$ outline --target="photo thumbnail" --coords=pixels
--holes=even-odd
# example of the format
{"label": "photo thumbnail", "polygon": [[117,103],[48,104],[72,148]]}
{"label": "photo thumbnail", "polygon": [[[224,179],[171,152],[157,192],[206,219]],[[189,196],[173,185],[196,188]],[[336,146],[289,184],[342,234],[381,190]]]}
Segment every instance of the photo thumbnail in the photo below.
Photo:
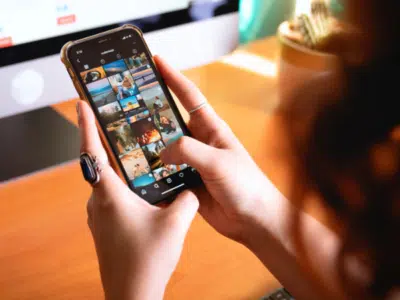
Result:
{"label": "photo thumbnail", "polygon": [[158,142],[144,146],[142,149],[146,158],[149,163],[151,169],[154,170],[160,168],[164,166],[164,163],[161,161],[160,154],[163,149],[165,149],[165,146],[161,140]]}
{"label": "photo thumbnail", "polygon": [[142,107],[146,107],[147,110],[147,107],[141,94],[137,94],[139,95],[136,95],[136,97],[140,106]]}
{"label": "photo thumbnail", "polygon": [[103,67],[107,76],[113,76],[117,74],[122,73],[128,70],[128,69],[123,59],[104,65]]}
{"label": "photo thumbnail", "polygon": [[128,177],[130,180],[134,180],[143,176],[151,174],[150,171],[151,171],[143,152],[140,148],[137,148],[121,157],[121,161],[124,168]]}
{"label": "photo thumbnail", "polygon": [[124,118],[124,114],[118,102],[118,101],[99,107],[98,109],[101,119],[106,124],[115,122]]}
{"label": "photo thumbnail", "polygon": [[120,101],[119,101],[121,106],[124,112],[128,112],[132,110],[136,109],[140,107],[140,104],[139,104],[137,99],[136,96],[132,96],[132,97],[127,98]]}
{"label": "photo thumbnail", "polygon": [[159,132],[156,128],[152,118],[148,118],[136,122],[131,124],[130,126],[140,145],[143,146],[159,141],[161,138],[161,136]]}
{"label": "photo thumbnail", "polygon": [[154,85],[158,84],[158,82],[155,74],[151,68],[149,64],[148,67],[141,71],[140,72],[132,73],[133,79],[134,77],[135,82],[139,88],[139,90],[141,90],[149,88]]}
{"label": "photo thumbnail", "polygon": [[125,99],[130,98],[139,94],[139,92],[138,88],[133,79],[129,71],[128,71],[118,74],[117,74],[108,78],[114,92],[117,96],[117,99],[121,101],[121,100]]}
{"label": "photo thumbnail", "polygon": [[162,89],[160,85],[156,83],[156,85],[148,89],[143,90],[141,91],[141,95],[146,105],[150,111],[151,114],[153,115],[161,111],[166,110],[170,108],[170,106]]}
{"label": "photo thumbnail", "polygon": [[97,67],[99,68],[94,68],[90,70],[86,71],[80,73],[81,77],[85,84],[89,84],[98,80],[106,78],[106,74],[103,68],[101,67]]}
{"label": "photo thumbnail", "polygon": [[188,168],[188,165],[187,164],[184,164],[176,166],[177,168],[177,172],[183,171],[184,170]]}
{"label": "photo thumbnail", "polygon": [[145,67],[146,69],[149,64],[149,62],[145,53],[143,52],[141,53],[133,56],[129,58],[125,59],[126,64],[131,71],[133,73],[137,71],[138,72],[142,71]]}
{"label": "photo thumbnail", "polygon": [[132,182],[135,188],[142,187],[149,185],[155,182],[156,181],[152,173],[150,173],[145,175],[144,175],[140,177],[134,179]]}
{"label": "photo thumbnail", "polygon": [[107,125],[107,131],[110,138],[112,144],[115,145],[119,156],[125,155],[125,154],[134,150],[135,149],[139,148],[139,144],[133,135],[132,131],[125,119],[123,119]]}
{"label": "photo thumbnail", "polygon": [[166,145],[168,145],[172,143],[177,140],[184,135],[182,130],[171,109],[170,109],[163,111],[159,112],[154,115],[154,119],[156,126],[161,133],[162,137],[163,138]]}
{"label": "photo thumbnail", "polygon": [[96,106],[99,107],[112,103],[117,101],[117,98],[107,78],[105,78],[89,84],[88,83],[87,88]]}
{"label": "photo thumbnail", "polygon": [[158,181],[169,176],[179,171],[176,165],[168,165],[166,166],[153,171],[154,176],[157,182]]}
{"label": "photo thumbnail", "polygon": [[150,117],[150,113],[148,109],[147,111],[147,108],[142,108],[144,109],[138,109],[132,112],[129,112],[126,119],[127,119],[128,123],[131,124],[136,122]]}

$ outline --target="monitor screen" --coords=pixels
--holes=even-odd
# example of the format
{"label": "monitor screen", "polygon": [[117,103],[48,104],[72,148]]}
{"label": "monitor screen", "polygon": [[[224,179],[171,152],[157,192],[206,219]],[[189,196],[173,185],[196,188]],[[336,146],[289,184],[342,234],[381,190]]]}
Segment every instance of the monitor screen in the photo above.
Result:
{"label": "monitor screen", "polygon": [[160,54],[175,67],[182,70],[208,63],[234,50],[238,44],[238,14],[239,0],[121,0],[117,1],[105,0],[9,0],[1,2],[0,11],[0,118],[36,109],[78,97],[66,71],[60,60],[60,51],[64,44],[127,24],[135,25],[145,33],[145,38],[153,54]]}
{"label": "monitor screen", "polygon": [[62,46],[68,41],[78,39],[129,23],[136,25],[146,32],[157,30],[213,17],[217,15],[237,11],[238,0],[120,0],[116,2],[108,0],[14,0],[2,3],[0,11],[0,67],[47,56],[59,53]]}
{"label": "monitor screen", "polygon": [[[3,3],[0,12],[0,47],[3,48],[53,37],[68,34],[98,27],[146,17],[184,9],[188,8],[190,0],[149,0],[143,1],[121,0],[117,2],[106,0],[38,0],[34,1],[30,0],[15,0]],[[33,25],[34,30],[31,30]]]}

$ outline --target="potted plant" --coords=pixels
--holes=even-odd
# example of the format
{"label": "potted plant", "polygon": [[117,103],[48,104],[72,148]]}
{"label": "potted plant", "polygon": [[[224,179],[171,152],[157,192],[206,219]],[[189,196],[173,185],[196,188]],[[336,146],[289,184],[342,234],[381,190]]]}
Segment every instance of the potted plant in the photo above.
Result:
{"label": "potted plant", "polygon": [[[278,29],[277,35],[280,45],[280,53],[278,79],[280,91],[280,98],[282,102],[293,100],[293,92],[299,90],[306,81],[318,76],[326,76],[329,72],[333,72],[337,64],[338,57],[333,53],[328,51],[326,45],[333,33],[337,32],[340,25],[334,16],[330,13],[329,6],[330,1],[324,0],[316,0],[300,1],[298,3],[302,2],[303,6],[303,11],[299,13],[291,20],[283,22]],[[309,9],[304,9],[306,1],[309,5]]]}

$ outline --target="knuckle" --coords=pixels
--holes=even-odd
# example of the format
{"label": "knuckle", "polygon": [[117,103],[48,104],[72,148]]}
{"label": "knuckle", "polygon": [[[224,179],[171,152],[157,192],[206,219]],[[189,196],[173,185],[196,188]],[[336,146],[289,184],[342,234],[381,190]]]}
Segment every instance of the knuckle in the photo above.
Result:
{"label": "knuckle", "polygon": [[190,141],[189,142],[189,137],[184,136],[182,137],[177,141],[176,146],[176,150],[177,150],[181,153],[185,151],[187,148],[188,144]]}
{"label": "knuckle", "polygon": [[209,137],[208,143],[213,146],[219,148],[223,146],[221,142],[225,140],[225,136],[224,131],[222,127],[212,127],[208,133],[208,139]]}
{"label": "knuckle", "polygon": [[229,126],[225,121],[221,120],[218,125],[213,127],[209,129],[207,136],[208,136],[208,143],[213,146],[217,148],[225,148],[229,145],[233,144],[233,143],[236,139],[236,138],[232,130]]}

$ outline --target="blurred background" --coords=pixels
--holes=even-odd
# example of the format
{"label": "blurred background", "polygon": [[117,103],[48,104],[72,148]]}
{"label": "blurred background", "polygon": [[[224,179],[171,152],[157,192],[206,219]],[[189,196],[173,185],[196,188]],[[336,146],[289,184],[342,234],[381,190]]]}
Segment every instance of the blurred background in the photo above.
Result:
{"label": "blurred background", "polygon": [[[78,97],[59,59],[59,52],[63,44],[71,40],[77,39],[128,23],[135,24],[143,30],[152,51],[162,55],[179,69],[186,69],[209,63],[234,50],[239,44],[243,44],[275,34],[278,26],[282,21],[293,17],[294,13],[309,9],[311,0],[148,0],[145,5],[139,1],[121,2],[118,6],[107,1],[49,0],[39,0],[34,2],[25,0],[3,1],[0,13],[0,98],[0,118],[35,109],[65,100]],[[334,0],[329,3],[333,11],[339,14],[343,6]]]}
{"label": "blurred background", "polygon": [[[293,18],[295,14],[299,14],[310,10],[312,0],[240,0],[239,8],[240,10],[240,22],[239,27],[240,39],[240,43],[246,43],[272,35],[275,35],[278,26],[284,21]],[[343,4],[343,0],[332,0],[329,4],[331,10],[336,16],[340,16],[344,9]]]}

